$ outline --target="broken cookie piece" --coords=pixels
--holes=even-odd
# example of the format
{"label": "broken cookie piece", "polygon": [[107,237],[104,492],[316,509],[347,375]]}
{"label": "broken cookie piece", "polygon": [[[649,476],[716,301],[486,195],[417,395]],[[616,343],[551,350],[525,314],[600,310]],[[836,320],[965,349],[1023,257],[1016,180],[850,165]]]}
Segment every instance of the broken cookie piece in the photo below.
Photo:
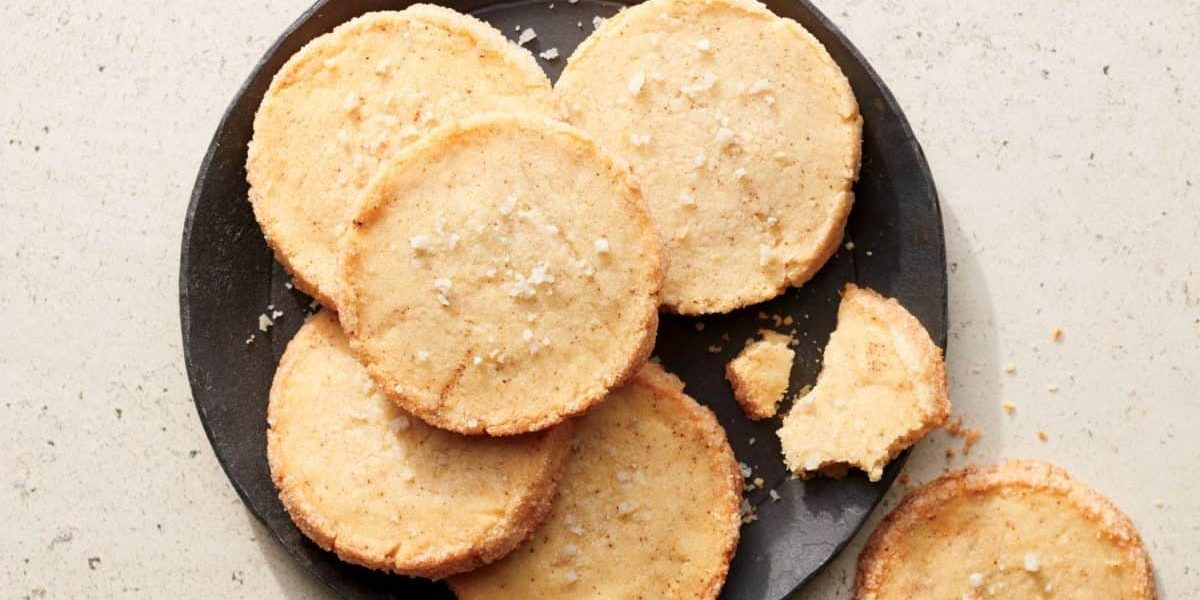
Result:
{"label": "broken cookie piece", "polygon": [[947,421],[950,408],[946,372],[941,349],[936,346],[923,326],[894,299],[888,299],[873,291],[847,283],[839,308],[837,325],[824,352],[823,367],[815,387],[795,402],[778,432],[788,467],[799,476],[836,473],[848,465],[865,470],[872,481],[881,479],[883,468],[895,455]]}
{"label": "broken cookie piece", "polygon": [[791,337],[777,332],[762,330],[761,339],[748,344],[739,355],[726,365],[726,378],[732,386],[737,401],[748,418],[752,420],[759,420],[775,416],[778,403],[786,394],[795,353],[789,346]]}

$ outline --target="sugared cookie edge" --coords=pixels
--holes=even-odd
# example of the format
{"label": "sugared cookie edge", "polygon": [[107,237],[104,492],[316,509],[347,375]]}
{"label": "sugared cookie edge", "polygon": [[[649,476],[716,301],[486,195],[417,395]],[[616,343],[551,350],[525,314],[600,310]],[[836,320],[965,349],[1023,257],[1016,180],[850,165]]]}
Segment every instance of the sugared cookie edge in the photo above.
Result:
{"label": "sugared cookie edge", "polygon": [[337,524],[317,514],[289,484],[284,475],[287,471],[278,449],[278,434],[272,426],[280,406],[281,384],[297,366],[298,352],[289,352],[292,343],[312,345],[320,342],[320,327],[339,327],[335,314],[326,308],[310,317],[284,352],[273,380],[268,404],[267,455],[269,470],[280,501],[293,522],[303,534],[324,550],[333,552],[343,561],[376,570],[437,580],[456,574],[470,571],[503,557],[513,550],[544,522],[552,507],[556,489],[570,455],[570,440],[573,434],[573,424],[568,422],[548,431],[532,434],[544,436],[539,445],[549,448],[542,463],[541,479],[528,487],[543,492],[533,494],[523,500],[509,516],[500,522],[474,545],[457,551],[423,556],[420,561],[400,565],[387,556],[366,555],[351,548],[337,546]]}
{"label": "sugared cookie edge", "polygon": [[1108,498],[1072,477],[1066,470],[1048,463],[1031,460],[1014,460],[996,465],[972,465],[962,470],[946,474],[909,493],[881,522],[869,538],[859,558],[854,600],[875,600],[887,583],[887,569],[893,558],[891,548],[911,529],[936,515],[946,502],[967,494],[982,492],[1002,487],[1017,487],[1054,493],[1088,515],[1102,531],[1111,536],[1124,548],[1137,581],[1139,597],[1130,600],[1155,600],[1156,594],[1151,563],[1140,536],[1132,521]]}

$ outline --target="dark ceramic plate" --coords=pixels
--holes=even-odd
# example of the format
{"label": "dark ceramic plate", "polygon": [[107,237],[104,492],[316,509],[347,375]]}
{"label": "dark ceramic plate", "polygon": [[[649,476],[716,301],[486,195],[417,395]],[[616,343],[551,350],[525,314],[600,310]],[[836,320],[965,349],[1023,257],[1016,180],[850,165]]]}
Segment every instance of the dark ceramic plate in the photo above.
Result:
{"label": "dark ceramic plate", "polygon": [[[742,539],[722,597],[731,600],[781,600],[815,574],[850,540],[894,479],[903,459],[893,462],[879,483],[871,484],[858,472],[840,480],[788,480],[780,456],[775,420],[752,424],[742,416],[723,377],[724,365],[760,327],[794,331],[800,343],[790,385],[793,392],[816,380],[821,350],[834,326],[839,288],[849,280],[897,298],[923,322],[939,345],[945,346],[947,296],[943,234],[935,189],[920,147],[892,95],[864,59],[825,17],[804,0],[767,0],[775,13],[797,20],[822,41],[851,81],[865,120],[861,177],[846,236],[854,250],[840,250],[811,282],[772,301],[726,315],[697,319],[666,316],[660,326],[656,354],[687,383],[687,392],[716,412],[738,457],[766,482],[765,489],[748,494],[759,519],[742,528]],[[316,4],[279,39],[237,94],[218,127],[195,184],[183,235],[180,290],[182,325],[186,363],[199,415],[223,468],[250,511],[268,527],[302,567],[348,599],[452,598],[443,585],[381,574],[343,563],[311,543],[294,527],[277,498],[265,457],[265,415],[269,386],[280,354],[311,308],[309,298],[285,285],[289,278],[272,257],[255,222],[247,198],[244,165],[254,114],[274,72],[307,41],[364,12],[406,7],[407,1],[331,0]],[[537,29],[533,52],[556,46],[565,58],[592,29],[592,17],[614,14],[621,4],[596,0],[577,2],[541,0],[495,3],[488,0],[447,0],[450,7],[476,15],[515,38],[515,25]],[[270,305],[284,314],[267,334],[258,331],[258,317]],[[562,58],[541,64],[554,79],[565,62]],[[790,316],[792,325],[774,322],[771,315]],[[783,500],[772,503],[766,490],[778,490]]]}

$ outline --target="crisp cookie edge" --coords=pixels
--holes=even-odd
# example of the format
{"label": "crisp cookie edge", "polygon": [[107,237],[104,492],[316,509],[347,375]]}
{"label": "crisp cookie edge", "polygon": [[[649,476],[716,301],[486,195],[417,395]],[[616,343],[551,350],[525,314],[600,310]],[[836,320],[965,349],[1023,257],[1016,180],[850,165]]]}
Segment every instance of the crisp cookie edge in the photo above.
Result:
{"label": "crisp cookie edge", "polygon": [[[951,406],[947,373],[943,351],[933,340],[927,329],[897,299],[886,297],[874,290],[848,281],[841,292],[841,303],[854,302],[862,304],[892,331],[900,330],[907,339],[917,341],[922,354],[922,363],[932,367],[932,376],[926,381],[936,389],[934,405],[920,415],[921,425],[893,441],[872,463],[856,463],[841,461],[824,461],[814,470],[804,469],[797,471],[788,466],[799,478],[806,479],[818,475],[836,478],[844,477],[852,466],[869,473],[877,466],[881,471],[901,452],[919,441],[930,432],[945,424],[949,417]],[[820,385],[821,377],[819,373],[814,389]]]}
{"label": "crisp cookie edge", "polygon": [[255,165],[262,150],[256,139],[259,116],[281,108],[276,105],[278,91],[295,83],[292,78],[308,64],[343,43],[344,38],[358,34],[363,29],[384,25],[406,27],[416,20],[437,26],[451,34],[464,34],[481,44],[485,44],[502,59],[529,79],[528,83],[539,83],[545,96],[544,102],[551,115],[555,111],[551,82],[528,51],[509,42],[500,31],[475,17],[436,5],[420,3],[411,5],[402,10],[375,11],[358,16],[311,40],[294,53],[274,75],[256,111],[245,163],[248,197],[257,222],[274,257],[291,276],[293,285],[325,306],[336,310],[339,291],[336,286],[336,264],[334,271],[334,290],[325,290],[307,277],[292,259],[291,252],[285,251],[275,226],[275,219],[261,213],[261,187],[254,182],[272,179],[271,173],[261,173]]}
{"label": "crisp cookie edge", "polygon": [[[667,371],[657,363],[652,361],[646,363],[626,385],[643,387],[654,397],[654,403],[659,405],[672,404],[664,407],[676,417],[674,428],[689,423],[696,431],[695,439],[702,439],[708,447],[717,450],[706,455],[711,459],[714,472],[719,475],[723,473],[728,485],[725,507],[717,507],[718,522],[724,522],[730,533],[722,550],[721,568],[713,573],[712,579],[704,584],[699,600],[716,600],[725,582],[740,539],[741,517],[739,512],[743,489],[743,480],[725,430],[720,425],[714,413],[684,392],[684,384],[677,376]],[[455,585],[455,581],[452,577],[447,582],[456,595],[463,597],[463,591]],[[494,596],[474,596],[469,600],[487,600]]]}
{"label": "crisp cookie edge", "polygon": [[688,316],[726,313],[776,298],[790,287],[800,287],[814,277],[837,251],[843,238],[855,197],[853,188],[858,179],[861,166],[863,121],[857,99],[844,72],[821,42],[796,21],[775,14],[758,0],[708,0],[701,2],[686,0],[649,0],[621,10],[609,18],[580,44],[567,60],[567,65],[554,88],[554,96],[559,112],[565,114],[561,105],[565,100],[558,90],[571,88],[574,77],[573,63],[587,59],[595,46],[606,36],[617,35],[625,22],[646,12],[668,11],[671,4],[688,4],[719,5],[742,12],[748,17],[766,18],[770,28],[780,28],[811,48],[813,53],[827,66],[839,90],[838,95],[842,101],[843,121],[851,127],[854,140],[849,157],[851,169],[842,188],[831,192],[839,197],[820,238],[814,245],[814,251],[803,261],[790,256],[786,261],[782,279],[772,288],[766,287],[725,297],[697,297],[674,302],[664,298],[661,308],[666,312]]}
{"label": "crisp cookie edge", "polygon": [[[296,367],[298,359],[289,344],[279,363],[270,391],[267,414],[267,454],[269,470],[280,500],[289,516],[300,531],[322,549],[334,553],[340,560],[368,568],[402,575],[421,577],[437,580],[459,573],[467,572],[503,557],[513,550],[544,522],[550,513],[560,480],[565,471],[573,432],[573,422],[567,422],[553,429],[533,434],[542,436],[539,445],[545,458],[541,462],[540,476],[525,486],[528,493],[516,495],[516,503],[505,511],[507,517],[496,524],[474,544],[464,548],[438,553],[424,553],[402,566],[391,556],[380,557],[337,547],[338,525],[317,513],[289,483],[285,459],[277,451],[279,433],[273,427],[274,416],[281,410],[277,383],[283,382]],[[312,328],[307,321],[292,340],[310,347],[319,343],[317,327],[338,326],[336,314],[326,308],[310,317],[309,321],[324,319],[333,321],[328,325],[318,323]]]}
{"label": "crisp cookie edge", "polygon": [[934,516],[945,502],[969,493],[986,492],[1005,487],[1018,487],[1057,494],[1083,512],[1104,533],[1111,536],[1125,549],[1136,579],[1139,597],[1128,600],[1156,600],[1156,593],[1152,565],[1139,533],[1129,518],[1113,501],[1075,478],[1062,468],[1046,462],[1024,459],[1018,459],[992,465],[971,465],[961,470],[945,474],[909,493],[880,523],[868,539],[859,557],[853,600],[876,600],[887,582],[887,570],[892,557],[890,549],[914,527]]}
{"label": "crisp cookie edge", "polygon": [[[339,242],[338,280],[344,296],[341,317],[353,350],[372,376],[398,405],[429,423],[443,429],[469,435],[484,434],[496,436],[514,435],[546,429],[584,412],[607,397],[609,392],[631,379],[649,358],[656,340],[662,286],[666,270],[666,253],[637,185],[633,181],[626,165],[577,128],[551,118],[528,114],[491,113],[460,120],[443,126],[402,149],[390,163],[382,167],[360,196],[349,226]],[[630,327],[639,338],[625,365],[616,367],[608,380],[597,383],[596,390],[539,418],[528,418],[489,423],[481,419],[461,420],[446,418],[440,410],[444,400],[416,392],[402,382],[393,380],[379,368],[377,357],[371,354],[357,334],[359,330],[355,286],[347,280],[360,259],[354,241],[357,231],[386,204],[381,191],[391,184],[396,172],[418,165],[425,159],[434,156],[438,146],[454,143],[461,138],[486,128],[523,127],[538,131],[548,138],[556,138],[582,145],[590,151],[613,179],[613,184],[636,220],[645,245],[642,254],[649,263],[649,290],[643,323]]]}

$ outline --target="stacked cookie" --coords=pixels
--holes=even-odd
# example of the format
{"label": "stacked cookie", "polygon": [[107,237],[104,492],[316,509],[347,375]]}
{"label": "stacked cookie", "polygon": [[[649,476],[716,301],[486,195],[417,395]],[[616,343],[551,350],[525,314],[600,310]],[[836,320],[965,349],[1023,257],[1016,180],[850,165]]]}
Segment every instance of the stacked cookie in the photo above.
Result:
{"label": "stacked cookie", "polygon": [[[556,92],[530,55],[484,23],[444,8],[418,4],[400,12],[370,13],[317,38],[292,57],[276,75],[256,117],[247,165],[251,204],[270,244],[297,284],[325,305],[288,344],[269,396],[268,459],[282,502],[303,533],[348,562],[410,576],[448,578],[461,597],[717,597],[737,545],[742,480],[724,432],[708,410],[683,393],[683,383],[649,360],[661,306],[681,312],[725,311],[775,294],[789,281],[799,283],[794,237],[817,222],[827,229],[812,239],[839,238],[857,160],[857,119],[852,100],[812,102],[817,122],[842,109],[853,138],[838,169],[829,191],[801,184],[802,194],[780,194],[772,180],[734,165],[757,162],[768,147],[799,157],[813,149],[771,140],[763,74],[741,73],[745,82],[708,83],[693,109],[747,125],[737,141],[704,135],[669,137],[681,124],[659,110],[655,74],[738,70],[718,38],[691,64],[673,64],[667,49],[646,56],[644,90],[566,85]],[[631,27],[650,27],[665,14],[679,20],[670,44],[693,47],[711,18],[780,29],[760,43],[848,87],[819,45],[757,4],[657,0],[624,14]],[[730,247],[729,262],[705,272],[704,249],[661,233],[691,219],[690,215],[714,215],[750,233]],[[648,163],[606,132],[620,125],[568,117],[585,100],[594,111],[649,123],[662,155]],[[611,73],[599,64],[619,60],[627,29],[608,24],[563,79],[586,83]],[[672,143],[706,153],[708,170],[696,173],[691,160],[671,163]],[[817,88],[815,79],[772,89],[782,102]],[[743,290],[729,290],[729,274],[751,265],[754,275]],[[793,201],[813,202],[803,226],[792,223]],[[610,109],[631,94],[639,99],[624,115]],[[694,234],[703,240],[714,225],[699,219]],[[752,195],[758,207],[747,213],[736,201]],[[686,197],[686,216],[675,215],[676,200]],[[712,278],[711,286],[694,287],[691,278]],[[690,493],[664,496],[659,490],[682,488]],[[763,133],[756,147],[745,135]],[[810,180],[795,172],[791,184]]]}

